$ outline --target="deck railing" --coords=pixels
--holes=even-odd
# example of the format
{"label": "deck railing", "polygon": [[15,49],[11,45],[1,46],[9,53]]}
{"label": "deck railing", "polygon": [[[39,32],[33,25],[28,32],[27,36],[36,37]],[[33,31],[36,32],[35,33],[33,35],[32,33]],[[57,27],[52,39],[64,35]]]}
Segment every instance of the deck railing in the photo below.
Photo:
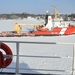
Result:
{"label": "deck railing", "polygon": [[[27,57],[27,58],[50,58],[51,59],[52,58],[52,59],[62,59],[62,58],[67,58],[67,59],[70,59],[71,58],[72,59],[72,75],[75,75],[75,43],[58,43],[58,42],[29,42],[29,41],[4,41],[2,40],[2,41],[0,41],[0,42],[4,42],[4,43],[15,43],[16,44],[16,55],[13,55],[13,56],[16,56],[16,68],[15,68],[15,75],[20,75],[20,73],[19,70],[20,68],[19,68],[19,57]],[[73,57],[60,57],[60,56],[33,56],[33,55],[19,55],[19,47],[21,43],[25,43],[25,44],[46,44],[47,45],[48,44],[48,45],[73,45],[73,54],[72,53]],[[41,71],[58,71],[58,70],[49,70],[49,69],[32,69],[32,70],[41,70]],[[59,71],[65,72],[65,70],[59,70]],[[59,48],[60,49],[60,48]],[[30,69],[31,70],[31,69]]]}

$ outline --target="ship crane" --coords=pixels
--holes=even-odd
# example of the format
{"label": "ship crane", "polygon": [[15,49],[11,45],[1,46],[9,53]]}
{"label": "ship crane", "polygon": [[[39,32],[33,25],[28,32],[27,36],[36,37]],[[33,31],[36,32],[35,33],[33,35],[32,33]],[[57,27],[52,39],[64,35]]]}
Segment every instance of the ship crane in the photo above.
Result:
{"label": "ship crane", "polygon": [[34,27],[33,31],[36,31],[37,26],[44,26],[44,24],[21,24],[15,23],[14,25],[14,29],[17,34],[20,34],[22,31],[22,27],[25,26],[33,26]]}

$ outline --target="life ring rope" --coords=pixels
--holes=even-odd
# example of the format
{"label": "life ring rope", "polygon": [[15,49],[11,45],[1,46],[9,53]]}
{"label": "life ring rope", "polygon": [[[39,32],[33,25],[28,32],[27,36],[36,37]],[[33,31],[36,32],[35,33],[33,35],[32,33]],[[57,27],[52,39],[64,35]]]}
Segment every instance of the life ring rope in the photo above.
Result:
{"label": "life ring rope", "polygon": [[[8,46],[4,43],[0,43],[0,47],[6,54],[7,55],[13,55],[12,50],[8,47],[10,46]],[[12,58],[8,59],[7,57],[4,61],[4,67],[3,65],[4,68],[10,65],[12,61]]]}

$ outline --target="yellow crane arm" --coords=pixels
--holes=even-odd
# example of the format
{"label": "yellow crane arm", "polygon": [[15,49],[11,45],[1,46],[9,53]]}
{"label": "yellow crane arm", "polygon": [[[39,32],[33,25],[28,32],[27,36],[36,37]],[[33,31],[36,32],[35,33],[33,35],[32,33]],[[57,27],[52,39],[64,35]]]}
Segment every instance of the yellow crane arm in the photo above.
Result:
{"label": "yellow crane arm", "polygon": [[19,24],[15,23],[14,26],[14,30],[19,34],[20,34],[22,30],[22,26],[34,26],[34,31],[35,31],[37,26],[44,26],[44,24]]}

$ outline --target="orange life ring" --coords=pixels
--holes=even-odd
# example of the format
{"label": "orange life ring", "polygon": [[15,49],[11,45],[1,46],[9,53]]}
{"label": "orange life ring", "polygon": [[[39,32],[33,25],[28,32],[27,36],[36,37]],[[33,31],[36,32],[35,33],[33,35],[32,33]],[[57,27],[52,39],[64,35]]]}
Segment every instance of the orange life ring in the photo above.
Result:
{"label": "orange life ring", "polygon": [[[6,54],[7,55],[13,55],[12,51],[6,44],[2,43],[0,43],[0,47]],[[3,68],[4,68],[8,66],[9,66],[12,61],[12,58],[7,58],[4,60],[4,64]]]}

